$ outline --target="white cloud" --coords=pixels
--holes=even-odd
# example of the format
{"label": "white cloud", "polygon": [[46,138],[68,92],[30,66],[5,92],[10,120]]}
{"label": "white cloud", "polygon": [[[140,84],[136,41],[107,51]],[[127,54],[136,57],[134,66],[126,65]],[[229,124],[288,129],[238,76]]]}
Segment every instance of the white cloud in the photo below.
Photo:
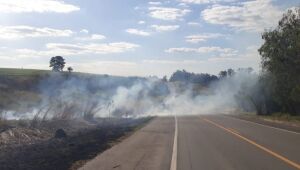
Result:
{"label": "white cloud", "polygon": [[197,22],[188,22],[187,24],[191,26],[201,26],[201,24]]}
{"label": "white cloud", "polygon": [[3,57],[1,54],[0,59],[2,60],[13,61],[17,60],[17,58],[3,55]]}
{"label": "white cloud", "polygon": [[100,40],[106,39],[107,38],[103,35],[99,34],[91,34],[93,35],[82,37],[76,37],[77,40],[85,41],[89,41]]}
{"label": "white cloud", "polygon": [[107,38],[103,35],[97,34],[92,34],[91,39],[94,40],[101,40]]}
{"label": "white cloud", "polygon": [[140,21],[137,23],[141,25],[146,23],[146,22],[141,20],[142,21]]}
{"label": "white cloud", "polygon": [[0,26],[0,39],[17,39],[29,37],[67,37],[71,36],[74,32],[70,30],[63,30],[50,28],[46,27],[40,28],[28,26]]}
{"label": "white cloud", "polygon": [[124,61],[113,61],[109,60],[107,61],[98,61],[94,62],[80,63],[73,63],[74,66],[81,68],[81,67],[84,68],[88,68],[88,72],[89,71],[93,70],[89,68],[93,67],[97,67],[102,66],[106,67],[106,66],[110,67],[114,66],[115,67],[121,66],[122,67],[128,67],[135,66],[138,64],[134,62]]}
{"label": "white cloud", "polygon": [[141,36],[148,36],[152,35],[148,32],[141,30],[131,28],[126,30],[127,33]]}
{"label": "white cloud", "polygon": [[179,0],[184,3],[197,4],[206,4],[213,3],[228,2],[233,2],[237,0]]}
{"label": "white cloud", "polygon": [[152,28],[159,32],[172,31],[176,30],[181,26],[177,25],[151,25]]}
{"label": "white cloud", "polygon": [[150,5],[162,5],[162,3],[158,1],[151,1],[147,3]]}
{"label": "white cloud", "polygon": [[83,33],[88,34],[90,32],[86,29],[82,29],[81,31],[80,29],[80,33]]}
{"label": "white cloud", "polygon": [[235,5],[231,6],[219,5],[215,5],[210,8],[203,10],[201,14],[204,20],[209,23],[214,24],[226,25],[233,28],[238,29],[236,30],[255,31],[260,32],[267,28],[274,26],[282,15],[282,11],[281,11],[272,4],[272,0],[253,0],[255,1],[250,1],[238,3]]}
{"label": "white cloud", "polygon": [[138,66],[136,62],[124,61],[104,60],[98,60],[96,61],[87,61],[83,62],[71,63],[73,68],[78,71],[83,72],[93,73],[100,74],[121,75],[122,76],[134,75],[137,75]]}
{"label": "white cloud", "polygon": [[159,64],[174,65],[179,65],[192,64],[196,64],[203,63],[203,61],[197,60],[143,60],[143,63],[152,64]]}
{"label": "white cloud", "polygon": [[97,54],[104,54],[117,53],[121,53],[134,50],[135,49],[139,47],[139,45],[131,43],[125,42],[119,42],[115,43],[106,43],[100,44],[96,43],[84,44],[74,44],[54,43],[50,43],[46,45],[46,46],[48,50],[56,52],[58,54],[63,53],[61,54],[71,55],[90,54],[88,53]]}
{"label": "white cloud", "polygon": [[49,12],[63,13],[67,13],[80,10],[81,9],[77,6],[70,4],[63,2],[65,1],[49,0],[0,0],[0,12],[5,13],[15,13],[32,12],[36,12],[40,13]]}
{"label": "white cloud", "polygon": [[222,53],[222,56],[229,55],[236,55],[237,51],[233,49],[229,48],[225,48],[217,47],[211,46],[213,47],[208,47],[192,48],[185,47],[177,48],[170,48],[165,51],[165,52],[170,53]]}
{"label": "white cloud", "polygon": [[150,16],[157,19],[166,20],[176,20],[181,19],[187,14],[191,12],[189,9],[180,9],[176,8],[158,7],[149,7],[149,16]]}
{"label": "white cloud", "polygon": [[57,55],[68,56],[80,55],[99,54],[105,54],[122,53],[135,50],[135,49],[139,47],[139,45],[131,43],[125,42],[118,42],[114,43],[101,43],[103,44],[97,43],[78,44],[56,43],[50,43],[46,44],[46,49],[44,50],[26,49],[27,48],[19,49],[8,49],[1,51],[0,50],[0,55],[2,59],[6,58],[19,59],[34,58],[45,57],[49,57]]}
{"label": "white cloud", "polygon": [[246,62],[248,67],[249,66],[252,65],[253,67],[258,68],[258,64],[260,61],[260,56],[257,50],[260,47],[256,45],[252,45],[247,47],[244,52],[240,53],[237,53],[236,51],[235,55],[233,55],[229,53],[222,53],[213,57],[211,57],[207,60],[213,62],[234,62],[238,61],[241,62]]}
{"label": "white cloud", "polygon": [[185,3],[179,3],[178,6],[188,8],[186,7],[190,7]]}
{"label": "white cloud", "polygon": [[204,33],[202,34],[190,35],[185,37],[186,41],[192,43],[197,43],[207,41],[209,39],[213,39],[218,38],[224,36],[223,34],[217,33]]}

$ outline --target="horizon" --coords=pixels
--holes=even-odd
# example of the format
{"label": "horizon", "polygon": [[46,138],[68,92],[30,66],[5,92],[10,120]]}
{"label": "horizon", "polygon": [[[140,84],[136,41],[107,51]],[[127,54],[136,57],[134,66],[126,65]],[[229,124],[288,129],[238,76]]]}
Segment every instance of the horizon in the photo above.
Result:
{"label": "horizon", "polygon": [[0,0],[0,58],[1,62],[0,67],[7,68],[42,69],[49,70],[49,59],[54,56],[63,56],[66,60],[66,67],[72,66],[75,72],[80,72],[121,76],[138,76],[142,77],[170,75],[177,70],[185,70],[196,73],[207,73],[216,75],[221,71],[229,68],[236,69],[242,67],[252,67],[257,73],[260,69],[260,57],[257,50],[262,43],[261,36],[264,30],[274,28],[286,10],[300,4],[295,0],[280,1],[276,0],[254,0],[248,1],[240,0],[205,0],[141,1],[128,1],[104,0],[100,2],[96,0],[85,1],[81,0],[72,1],[68,0],[41,0],[37,1],[29,0],[24,3],[17,0],[4,1]]}

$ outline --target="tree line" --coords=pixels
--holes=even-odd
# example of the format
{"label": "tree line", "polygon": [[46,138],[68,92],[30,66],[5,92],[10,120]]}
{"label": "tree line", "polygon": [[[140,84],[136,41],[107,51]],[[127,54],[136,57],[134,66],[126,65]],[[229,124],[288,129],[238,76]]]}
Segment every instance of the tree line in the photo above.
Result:
{"label": "tree line", "polygon": [[264,41],[263,45],[258,50],[262,59],[261,63],[262,67],[262,71],[260,78],[259,86],[261,87],[262,95],[266,98],[264,102],[267,114],[273,111],[277,111],[289,113],[293,115],[300,115],[300,7],[298,7],[287,11],[279,22],[277,27],[273,30],[266,31],[262,34],[262,38]]}
{"label": "tree line", "polygon": [[[258,76],[258,80],[255,85],[244,83],[241,89],[235,96],[237,102],[240,108],[245,111],[253,111],[249,106],[249,102],[254,107],[257,114],[262,115],[268,115],[276,112],[287,113],[291,115],[300,115],[300,7],[299,7],[286,11],[275,29],[271,30],[267,30],[261,35],[264,42],[258,51],[261,56],[261,71]],[[212,75],[205,73],[196,74],[194,73],[190,73],[184,70],[179,70],[173,73],[169,80],[170,82],[178,81],[192,83],[197,83],[203,86],[208,86],[212,83],[233,76],[237,73],[242,73],[251,74],[254,70],[250,68],[241,68],[236,71],[232,69],[221,71],[218,76]]]}

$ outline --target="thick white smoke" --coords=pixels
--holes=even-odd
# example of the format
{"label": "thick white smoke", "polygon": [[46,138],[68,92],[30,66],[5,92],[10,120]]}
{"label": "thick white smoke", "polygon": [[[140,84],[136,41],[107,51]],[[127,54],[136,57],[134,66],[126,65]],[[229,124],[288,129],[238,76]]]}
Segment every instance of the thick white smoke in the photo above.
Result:
{"label": "thick white smoke", "polygon": [[[53,119],[51,118],[65,119],[77,117],[83,117],[89,119],[93,117],[137,117],[153,115],[193,115],[231,112],[239,107],[239,102],[236,97],[239,93],[246,94],[252,92],[248,90],[254,88],[259,77],[257,75],[244,72],[239,72],[230,77],[220,79],[206,87],[201,86],[197,84],[178,82],[168,82],[153,78],[126,78],[105,76],[101,78],[85,78],[73,76],[67,78],[60,75],[53,75],[41,81],[40,86],[42,99],[40,103],[31,110],[31,112],[25,114],[9,112],[11,118],[16,119],[21,117],[31,118]],[[252,104],[247,102],[249,108],[253,108]]]}

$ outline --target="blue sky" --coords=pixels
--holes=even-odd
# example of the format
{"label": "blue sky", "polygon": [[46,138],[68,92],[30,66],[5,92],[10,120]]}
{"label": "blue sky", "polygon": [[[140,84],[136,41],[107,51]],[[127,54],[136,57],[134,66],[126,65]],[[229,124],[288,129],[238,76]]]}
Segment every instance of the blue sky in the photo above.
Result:
{"label": "blue sky", "polygon": [[282,15],[287,9],[300,4],[298,0],[253,0],[249,1],[227,0],[168,0],[161,1],[131,0],[10,0],[0,0],[0,67],[49,69],[48,64],[52,56],[60,55],[65,58],[68,66],[72,66],[76,71],[127,76],[131,75],[144,76],[155,75],[160,76],[169,75],[178,69],[184,69],[195,72],[205,72],[216,74],[221,70],[229,68],[252,67],[259,71],[260,58],[257,52],[258,47],[262,44],[261,33],[266,29],[274,28]]}

